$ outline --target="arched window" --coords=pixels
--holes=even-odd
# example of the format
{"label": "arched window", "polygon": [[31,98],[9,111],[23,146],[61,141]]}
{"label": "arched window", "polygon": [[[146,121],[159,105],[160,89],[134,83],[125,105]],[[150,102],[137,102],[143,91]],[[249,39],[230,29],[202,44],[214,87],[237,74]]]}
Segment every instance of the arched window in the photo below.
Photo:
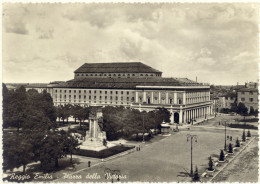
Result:
{"label": "arched window", "polygon": [[116,74],[113,75],[116,76]]}
{"label": "arched window", "polygon": [[140,74],[140,76],[143,76],[143,74]]}
{"label": "arched window", "polygon": [[148,74],[144,75],[147,76],[148,76]]}

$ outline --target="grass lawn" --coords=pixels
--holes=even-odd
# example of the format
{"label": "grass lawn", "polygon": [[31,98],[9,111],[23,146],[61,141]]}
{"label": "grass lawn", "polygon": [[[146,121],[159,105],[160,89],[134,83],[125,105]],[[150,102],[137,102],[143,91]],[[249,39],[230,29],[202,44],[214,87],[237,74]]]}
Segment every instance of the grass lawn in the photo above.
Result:
{"label": "grass lawn", "polygon": [[89,157],[98,158],[100,159],[109,157],[114,155],[128,150],[134,148],[134,146],[129,146],[131,147],[127,146],[122,145],[118,146],[114,146],[110,148],[108,148],[104,150],[99,151],[87,150],[81,149],[77,150],[72,154],[83,156]]}

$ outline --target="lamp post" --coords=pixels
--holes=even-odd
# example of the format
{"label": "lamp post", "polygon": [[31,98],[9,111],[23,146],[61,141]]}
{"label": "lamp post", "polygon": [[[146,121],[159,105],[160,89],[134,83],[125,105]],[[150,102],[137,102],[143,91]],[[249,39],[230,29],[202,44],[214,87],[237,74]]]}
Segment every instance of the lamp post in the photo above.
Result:
{"label": "lamp post", "polygon": [[226,152],[226,121],[224,122],[225,124],[225,140],[224,149]]}
{"label": "lamp post", "polygon": [[195,139],[195,142],[197,142],[197,135],[195,135],[187,134],[186,138],[187,136],[187,142],[188,142],[190,138],[191,146],[191,165],[190,174],[191,178],[193,176],[193,172],[192,157],[192,152],[193,146],[192,148],[193,138]]}
{"label": "lamp post", "polygon": [[144,132],[144,113],[143,115],[143,139],[142,143],[145,143]]}

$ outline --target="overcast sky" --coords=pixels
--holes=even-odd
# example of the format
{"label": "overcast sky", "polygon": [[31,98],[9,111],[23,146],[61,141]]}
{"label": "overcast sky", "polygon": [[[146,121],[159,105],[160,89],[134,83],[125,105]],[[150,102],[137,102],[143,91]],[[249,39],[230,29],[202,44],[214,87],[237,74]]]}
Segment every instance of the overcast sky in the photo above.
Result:
{"label": "overcast sky", "polygon": [[38,82],[65,81],[73,78],[73,72],[84,63],[91,62],[121,62],[140,61],[163,72],[163,77],[186,77],[195,81],[197,75],[199,81],[225,85],[238,83],[242,84],[247,81],[258,81],[258,4],[177,4],[172,4],[3,4],[3,62],[2,66],[3,74],[3,82]]}

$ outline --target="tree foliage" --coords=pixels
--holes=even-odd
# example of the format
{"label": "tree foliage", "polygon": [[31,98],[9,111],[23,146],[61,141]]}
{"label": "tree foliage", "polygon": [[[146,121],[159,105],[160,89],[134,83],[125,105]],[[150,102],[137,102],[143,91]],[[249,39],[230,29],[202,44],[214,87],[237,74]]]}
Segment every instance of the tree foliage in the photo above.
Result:
{"label": "tree foliage", "polygon": [[225,157],[224,155],[224,151],[222,150],[221,150],[219,158],[219,161],[224,161]]}

